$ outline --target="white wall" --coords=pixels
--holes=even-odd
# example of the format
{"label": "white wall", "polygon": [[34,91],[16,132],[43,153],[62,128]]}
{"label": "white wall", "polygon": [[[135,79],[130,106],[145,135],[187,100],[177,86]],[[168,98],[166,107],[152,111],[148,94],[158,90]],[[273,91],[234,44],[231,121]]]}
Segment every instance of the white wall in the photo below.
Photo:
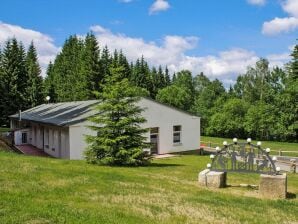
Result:
{"label": "white wall", "polygon": [[[146,128],[159,127],[159,154],[161,154],[191,150],[198,149],[200,144],[200,118],[188,114],[174,109],[150,100],[143,98],[139,103],[139,107],[146,108],[142,115],[147,119],[147,123],[143,125]],[[182,125],[181,138],[181,144],[173,144],[173,125]],[[149,141],[150,134],[148,132],[147,136]]]}
{"label": "white wall", "polygon": [[96,135],[96,133],[85,126],[90,125],[90,123],[88,122],[83,122],[78,125],[69,127],[69,137],[70,155],[70,159],[83,159],[84,157],[83,153],[85,150],[87,146],[86,142],[85,141],[85,135]]}
{"label": "white wall", "polygon": [[[147,109],[143,112],[143,116],[148,120],[143,126],[144,128],[159,127],[159,154],[178,152],[197,149],[199,148],[200,140],[200,118],[188,114],[166,106],[144,98],[137,104],[141,107]],[[70,143],[69,141],[70,151],[70,159],[83,159],[83,153],[87,146],[84,135],[95,135],[96,133],[85,127],[89,122],[84,122],[73,126],[69,126],[69,135]],[[181,140],[181,144],[173,144],[173,125],[182,125]],[[149,131],[146,135],[148,143],[150,140],[150,134]]]}
{"label": "white wall", "polygon": [[54,157],[61,158],[69,159],[70,158],[69,153],[69,133],[68,128],[59,127],[55,126],[45,126],[44,129],[44,146],[45,144],[44,150],[46,153]]}

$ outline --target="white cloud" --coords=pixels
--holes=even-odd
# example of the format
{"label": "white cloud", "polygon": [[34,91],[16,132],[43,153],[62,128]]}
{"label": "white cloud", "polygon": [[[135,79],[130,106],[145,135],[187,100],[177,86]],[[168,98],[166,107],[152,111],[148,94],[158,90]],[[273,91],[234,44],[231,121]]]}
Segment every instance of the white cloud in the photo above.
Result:
{"label": "white cloud", "polygon": [[192,36],[187,37],[179,36],[165,36],[159,44],[155,42],[148,42],[141,38],[137,38],[129,37],[123,34],[114,33],[100,26],[92,26],[91,28],[101,45],[107,45],[112,52],[115,49],[122,49],[130,61],[134,61],[144,55],[145,58],[151,66],[159,66],[157,65],[167,66],[171,72],[176,72],[185,69],[192,71],[194,75],[203,72],[211,78],[218,78],[226,82],[230,83],[241,73],[245,72],[247,66],[252,65],[258,60],[258,56],[254,52],[239,48],[235,48],[221,52],[217,55],[197,56],[188,56],[187,51],[196,48],[199,38]]}
{"label": "white cloud", "polygon": [[247,0],[248,3],[254,5],[262,6],[266,4],[266,0]]}
{"label": "white cloud", "polygon": [[268,22],[264,22],[263,26],[262,33],[266,35],[275,35],[284,32],[290,32],[295,30],[298,29],[298,18],[292,17],[288,17],[284,18],[276,18]]}
{"label": "white cloud", "polygon": [[298,29],[298,0],[283,0],[281,3],[282,8],[285,12],[289,14],[289,16],[288,17],[280,18],[276,17],[276,18],[270,21],[264,22],[262,30],[262,33],[266,35],[276,35],[281,33],[285,33],[292,32]]}
{"label": "white cloud", "polygon": [[0,45],[3,46],[8,39],[11,38],[15,37],[16,38],[23,43],[25,47],[28,47],[31,42],[32,41],[33,41],[38,53],[39,62],[41,66],[42,70],[42,75],[45,75],[46,68],[50,60],[54,60],[55,56],[59,52],[59,48],[54,44],[54,40],[49,36],[40,32],[29,29],[23,28],[19,26],[9,24],[1,22],[0,23]]}
{"label": "white cloud", "polygon": [[288,52],[284,52],[286,53],[276,54],[271,54],[267,56],[267,58],[270,62],[270,67],[274,67],[276,66],[283,67],[285,64],[286,63],[290,61],[291,59],[290,53]]}
{"label": "white cloud", "polygon": [[298,0],[287,0],[283,2],[282,5],[283,10],[292,16],[296,17],[297,19],[298,15]]}
{"label": "white cloud", "polygon": [[166,0],[155,0],[155,1],[151,6],[149,10],[149,14],[154,14],[160,11],[165,11],[169,9],[170,7],[170,5],[168,1]]}

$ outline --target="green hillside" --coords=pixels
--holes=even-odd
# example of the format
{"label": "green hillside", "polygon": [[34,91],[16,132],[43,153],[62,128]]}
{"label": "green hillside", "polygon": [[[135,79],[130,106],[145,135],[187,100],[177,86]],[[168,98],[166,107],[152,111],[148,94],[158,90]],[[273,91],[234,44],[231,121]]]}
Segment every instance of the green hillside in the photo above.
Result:
{"label": "green hillside", "polygon": [[[155,160],[151,166],[135,168],[121,167],[108,167],[88,165],[83,161],[71,161],[47,158],[30,157],[7,152],[0,152],[0,223],[116,223],[209,223],[290,223],[298,220],[298,199],[278,200],[267,200],[258,198],[257,190],[237,187],[240,183],[258,184],[258,175],[246,174],[228,174],[228,183],[234,186],[219,190],[209,190],[197,185],[197,173],[204,168],[209,160],[206,156],[189,155],[159,160]],[[288,191],[292,193],[292,197],[298,194],[298,175],[289,174]]]}

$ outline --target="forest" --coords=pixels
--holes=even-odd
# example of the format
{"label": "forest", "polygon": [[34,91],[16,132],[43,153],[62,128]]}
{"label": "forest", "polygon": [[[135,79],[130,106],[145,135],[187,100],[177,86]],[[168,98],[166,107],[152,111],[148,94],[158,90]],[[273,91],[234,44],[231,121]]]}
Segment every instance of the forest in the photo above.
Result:
{"label": "forest", "polygon": [[101,46],[93,34],[89,33],[83,38],[73,35],[66,40],[60,52],[53,61],[49,63],[45,78],[42,77],[36,48],[33,41],[27,50],[23,44],[14,38],[8,40],[0,49],[0,126],[8,126],[8,116],[13,114],[20,110],[24,110],[45,103],[45,97],[50,95],[50,102],[60,102],[96,99],[94,92],[101,92],[112,70],[121,67],[123,78],[127,78],[131,84],[140,88],[140,95],[149,97],[163,103],[171,105],[201,117],[202,135],[222,137],[233,137],[244,138],[249,137],[261,140],[272,140],[297,142],[298,122],[298,45],[295,46],[291,54],[291,61],[282,67],[271,67],[267,59],[262,58],[253,66],[247,68],[245,73],[239,75],[234,85],[226,89],[219,79],[210,80],[207,73],[193,74],[186,69],[170,75],[166,66],[151,67],[143,57],[131,62],[127,58],[121,49],[111,52],[107,46]]}

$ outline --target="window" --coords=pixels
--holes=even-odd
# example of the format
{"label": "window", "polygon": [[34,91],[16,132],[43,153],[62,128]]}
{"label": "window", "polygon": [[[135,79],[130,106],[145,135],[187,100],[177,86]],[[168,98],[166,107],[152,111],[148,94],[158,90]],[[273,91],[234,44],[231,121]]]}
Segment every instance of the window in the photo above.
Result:
{"label": "window", "polygon": [[158,154],[158,146],[159,132],[159,128],[157,127],[153,127],[155,128],[150,128],[150,135],[151,151],[150,149],[151,154]]}
{"label": "window", "polygon": [[181,143],[181,129],[182,131],[181,125],[175,125],[177,126],[173,126],[173,143]]}

